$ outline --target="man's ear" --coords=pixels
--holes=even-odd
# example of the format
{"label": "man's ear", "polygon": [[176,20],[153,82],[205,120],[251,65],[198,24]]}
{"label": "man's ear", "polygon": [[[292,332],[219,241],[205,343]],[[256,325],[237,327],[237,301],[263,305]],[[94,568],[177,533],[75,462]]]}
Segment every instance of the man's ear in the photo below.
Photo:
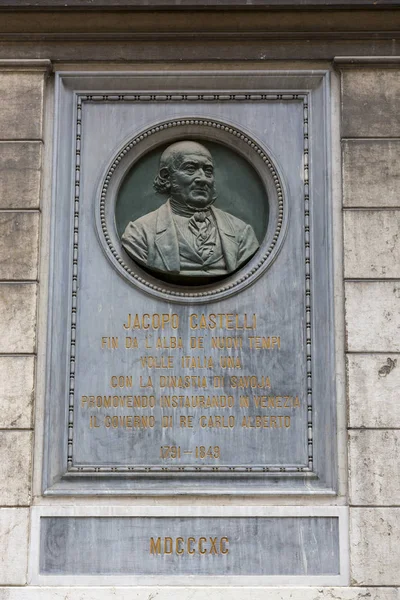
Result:
{"label": "man's ear", "polygon": [[162,180],[170,182],[170,176],[169,169],[166,167],[162,167],[159,172],[159,174]]}

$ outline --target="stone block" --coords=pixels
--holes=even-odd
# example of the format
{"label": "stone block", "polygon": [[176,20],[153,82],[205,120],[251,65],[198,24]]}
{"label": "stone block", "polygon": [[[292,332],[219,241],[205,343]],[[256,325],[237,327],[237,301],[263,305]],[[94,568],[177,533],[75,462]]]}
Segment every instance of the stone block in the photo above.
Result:
{"label": "stone block", "polygon": [[349,427],[387,428],[400,427],[400,356],[395,354],[388,355],[376,354],[353,354],[347,356],[348,399],[349,415]]}
{"label": "stone block", "polygon": [[400,471],[398,461],[398,457],[400,453],[400,430],[350,430],[349,435],[349,483],[350,505],[391,505],[399,503],[400,483]]}
{"label": "stone block", "polygon": [[392,586],[400,585],[400,508],[351,508],[350,513],[350,557],[351,585],[372,585],[379,586],[383,585]]}
{"label": "stone block", "polygon": [[345,206],[374,207],[400,207],[400,140],[345,140],[342,145],[343,167],[343,201]]}
{"label": "stone block", "polygon": [[34,397],[34,357],[24,356],[0,356],[0,429],[17,428],[30,428],[32,425],[32,412]]}
{"label": "stone block", "polygon": [[400,352],[400,281],[376,282],[345,282],[345,310],[347,350],[354,352]]}
{"label": "stone block", "polygon": [[38,264],[39,212],[8,212],[0,212],[0,279],[5,280],[37,280]]}
{"label": "stone block", "polygon": [[399,589],[384,587],[359,588],[355,587],[316,587],[270,586],[266,587],[260,586],[211,586],[184,586],[180,587],[150,586],[131,587],[127,586],[116,587],[106,586],[101,587],[65,586],[49,587],[45,586],[8,587],[0,588],[0,600],[150,600],[154,599],[162,600],[210,600],[250,600],[290,600],[400,600]]}
{"label": "stone block", "polygon": [[4,506],[20,506],[29,505],[30,501],[31,483],[32,432],[28,431],[6,431],[0,431],[0,504]]}
{"label": "stone block", "polygon": [[[29,509],[25,508],[0,508],[0,537],[1,541],[0,566],[0,585],[23,585],[26,581],[27,563],[28,543]],[[1,591],[0,596],[2,600],[7,597]]]}
{"label": "stone block", "polygon": [[42,133],[43,91],[43,86],[44,78],[43,73],[27,72],[0,72],[0,138],[4,140],[13,140],[28,139],[30,140],[41,139]]}
{"label": "stone block", "polygon": [[0,209],[9,208],[39,208],[40,180],[41,154],[41,142],[0,142]]}
{"label": "stone block", "polygon": [[398,109],[398,100],[400,93],[400,69],[383,69],[378,67],[369,69],[365,68],[344,70],[342,74],[342,137],[400,137],[400,113]]}
{"label": "stone block", "polygon": [[345,210],[344,215],[344,273],[346,278],[400,278],[400,210]]}
{"label": "stone block", "polygon": [[36,307],[37,285],[29,283],[0,283],[0,313],[2,317],[0,320],[0,353],[33,353],[35,349],[36,315]]}

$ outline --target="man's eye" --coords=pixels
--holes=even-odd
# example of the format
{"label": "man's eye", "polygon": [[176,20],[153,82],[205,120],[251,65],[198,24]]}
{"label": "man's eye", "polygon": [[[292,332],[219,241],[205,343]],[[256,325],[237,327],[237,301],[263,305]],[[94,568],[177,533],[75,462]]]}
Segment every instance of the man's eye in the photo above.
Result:
{"label": "man's eye", "polygon": [[211,177],[213,174],[213,170],[211,169],[206,169],[205,172],[208,177]]}
{"label": "man's eye", "polygon": [[193,174],[195,171],[195,167],[193,166],[187,166],[185,169],[186,172],[190,174]]}

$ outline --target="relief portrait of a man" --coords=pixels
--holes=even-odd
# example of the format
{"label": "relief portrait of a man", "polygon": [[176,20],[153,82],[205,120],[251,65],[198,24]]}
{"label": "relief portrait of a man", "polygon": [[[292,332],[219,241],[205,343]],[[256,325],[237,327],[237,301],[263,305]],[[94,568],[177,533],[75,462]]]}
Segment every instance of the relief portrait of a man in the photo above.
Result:
{"label": "relief portrait of a man", "polygon": [[167,201],[158,209],[128,223],[122,237],[122,244],[127,253],[138,263],[151,270],[172,275],[177,274],[187,277],[219,277],[233,272],[250,259],[258,249],[259,244],[252,227],[233,215],[213,206],[217,196],[215,188],[213,159],[209,151],[202,145],[193,141],[181,141],[169,145],[160,157],[159,170],[154,182],[155,191],[168,197]]}

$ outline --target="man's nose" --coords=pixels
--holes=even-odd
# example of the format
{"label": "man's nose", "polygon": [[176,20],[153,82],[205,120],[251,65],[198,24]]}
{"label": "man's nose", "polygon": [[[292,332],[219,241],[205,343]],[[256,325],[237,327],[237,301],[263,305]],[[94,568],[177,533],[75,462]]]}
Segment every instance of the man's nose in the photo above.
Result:
{"label": "man's nose", "polygon": [[199,168],[196,172],[195,176],[195,180],[198,181],[202,181],[206,182],[207,180],[206,174],[204,170],[201,168]]}

